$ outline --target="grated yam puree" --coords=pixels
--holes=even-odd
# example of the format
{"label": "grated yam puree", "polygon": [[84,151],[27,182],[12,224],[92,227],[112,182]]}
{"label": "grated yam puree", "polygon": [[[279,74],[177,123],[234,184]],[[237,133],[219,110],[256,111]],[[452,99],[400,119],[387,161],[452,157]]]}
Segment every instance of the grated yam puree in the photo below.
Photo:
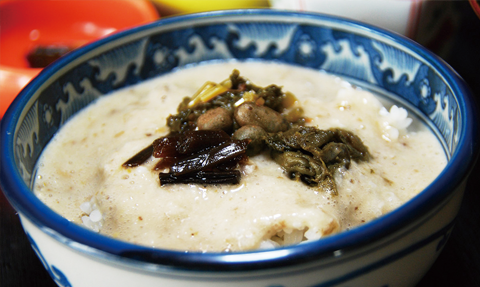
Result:
{"label": "grated yam puree", "polygon": [[[44,203],[67,219],[108,236],[146,246],[187,251],[235,251],[267,248],[313,240],[349,229],[384,215],[412,198],[428,185],[441,171],[447,162],[443,149],[432,132],[419,121],[410,117],[405,109],[391,105],[371,93],[354,87],[343,80],[321,72],[274,63],[244,62],[229,62],[194,66],[122,90],[101,98],[67,122],[47,147],[39,160],[34,192]],[[167,135],[166,118],[175,112],[182,97],[193,95],[206,81],[222,82],[234,69],[238,69],[242,76],[261,86],[277,84],[296,96],[307,117],[313,120],[308,124],[323,129],[338,127],[352,131],[360,137],[373,157],[369,162],[352,163],[348,170],[342,169],[334,174],[339,196],[332,196],[318,188],[309,187],[301,182],[290,180],[279,166],[266,153],[251,158],[249,163],[242,168],[242,179],[239,185],[205,186],[194,184],[159,185],[158,172],[152,172],[155,162],[152,158],[145,165],[128,169],[122,168],[121,164],[155,139]]]}

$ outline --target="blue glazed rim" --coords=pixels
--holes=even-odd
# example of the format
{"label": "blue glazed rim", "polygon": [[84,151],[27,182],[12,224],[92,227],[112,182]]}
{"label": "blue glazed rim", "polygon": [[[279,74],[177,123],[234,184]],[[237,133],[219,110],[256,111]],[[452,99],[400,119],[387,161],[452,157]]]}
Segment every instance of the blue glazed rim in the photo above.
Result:
{"label": "blue glazed rim", "polygon": [[[3,191],[14,208],[40,228],[61,242],[76,248],[71,244],[76,242],[93,248],[97,251],[83,251],[93,255],[115,260],[129,260],[141,268],[142,263],[148,264],[152,263],[168,269],[219,272],[257,270],[288,266],[316,261],[322,258],[334,257],[334,252],[339,250],[346,251],[356,249],[383,238],[403,228],[421,218],[448,198],[467,176],[477,158],[479,141],[477,107],[473,97],[466,85],[459,75],[438,57],[416,43],[400,35],[363,23],[332,16],[313,13],[302,13],[259,9],[261,10],[238,10],[209,12],[169,18],[118,33],[76,50],[64,57],[45,69],[23,89],[6,112],[1,123],[0,160],[0,183]],[[217,18],[244,15],[259,15],[288,17],[303,20],[308,19],[328,21],[362,29],[368,34],[392,39],[424,58],[449,82],[455,95],[464,95],[458,100],[462,121],[461,139],[446,168],[433,183],[412,200],[388,214],[356,228],[312,242],[270,250],[232,253],[213,253],[181,252],[144,247],[102,236],[70,222],[54,212],[40,201],[30,190],[15,167],[14,154],[14,134],[16,123],[22,115],[21,107],[27,104],[38,88],[60,69],[78,57],[112,41],[159,26],[163,26],[205,18]]]}

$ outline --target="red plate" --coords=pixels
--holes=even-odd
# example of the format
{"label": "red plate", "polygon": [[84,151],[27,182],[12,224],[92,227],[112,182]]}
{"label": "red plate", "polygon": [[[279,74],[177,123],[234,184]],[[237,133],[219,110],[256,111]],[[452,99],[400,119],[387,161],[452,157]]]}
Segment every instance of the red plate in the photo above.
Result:
{"label": "red plate", "polygon": [[64,0],[60,1],[44,0],[0,0],[0,118],[2,117],[8,106],[21,89],[39,72],[42,68],[31,68],[26,56],[37,46],[66,46],[73,49],[107,35],[115,31],[128,28],[156,20],[159,16],[155,6],[148,0],[98,0],[94,1],[76,0]]}

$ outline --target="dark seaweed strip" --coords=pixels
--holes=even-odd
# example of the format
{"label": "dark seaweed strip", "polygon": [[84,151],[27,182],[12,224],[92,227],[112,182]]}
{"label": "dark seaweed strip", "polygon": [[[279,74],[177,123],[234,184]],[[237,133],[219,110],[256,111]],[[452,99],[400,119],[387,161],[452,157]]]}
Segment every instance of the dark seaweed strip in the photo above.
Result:
{"label": "dark seaweed strip", "polygon": [[245,165],[248,161],[248,157],[245,153],[238,156],[221,163],[212,168],[212,170],[216,170],[223,171],[232,170],[236,169],[239,165]]}
{"label": "dark seaweed strip", "polygon": [[153,143],[154,148],[153,152],[153,156],[157,158],[172,157],[184,157],[226,142],[231,140],[230,136],[225,131],[204,130],[199,131],[189,131],[185,132],[181,135],[168,136],[156,139]]}
{"label": "dark seaweed strip", "polygon": [[195,173],[191,173],[180,175],[176,175],[172,173],[160,173],[159,176],[161,185],[183,183],[188,183],[211,184],[239,184],[240,180],[241,173],[237,170],[231,171],[200,171]]}
{"label": "dark seaweed strip", "polygon": [[171,172],[178,175],[199,171],[205,169],[209,169],[220,164],[238,156],[245,153],[249,140],[242,140],[240,141],[234,141],[225,143],[221,145],[194,155],[190,156],[175,163],[171,167]]}
{"label": "dark seaweed strip", "polygon": [[154,168],[154,170],[163,170],[167,168],[169,168],[176,162],[180,160],[180,158],[178,157],[165,157],[158,161]]}
{"label": "dark seaweed strip", "polygon": [[183,134],[180,138],[180,140],[177,146],[177,151],[181,154],[188,154],[195,153],[204,149],[224,143],[231,140],[230,136],[226,132],[222,130],[200,130],[196,131],[188,131]]}
{"label": "dark seaweed strip", "polygon": [[175,157],[179,156],[179,154],[176,150],[176,148],[181,137],[177,136],[167,136],[160,138],[156,139],[153,143],[153,156],[156,158],[171,157]]}
{"label": "dark seaweed strip", "polygon": [[125,162],[122,166],[125,167],[135,167],[142,164],[152,156],[153,150],[153,144],[150,144],[150,145],[140,151],[135,155]]}

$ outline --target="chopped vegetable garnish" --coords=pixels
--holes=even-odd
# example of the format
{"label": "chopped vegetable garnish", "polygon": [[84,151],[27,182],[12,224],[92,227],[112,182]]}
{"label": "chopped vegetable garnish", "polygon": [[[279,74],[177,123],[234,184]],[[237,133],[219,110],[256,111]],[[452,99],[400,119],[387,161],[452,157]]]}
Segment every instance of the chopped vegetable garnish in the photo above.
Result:
{"label": "chopped vegetable garnish", "polygon": [[207,82],[193,95],[192,99],[187,106],[192,107],[199,103],[204,103],[209,101],[215,97],[225,92],[231,87],[231,83],[227,80],[226,80],[220,84],[218,84],[211,82]]}
{"label": "chopped vegetable garnish", "polygon": [[240,180],[240,173],[236,168],[248,160],[247,151],[249,156],[254,156],[266,150],[270,150],[272,159],[283,168],[290,178],[302,181],[310,186],[316,186],[333,195],[338,194],[333,175],[340,168],[348,169],[352,161],[367,161],[370,157],[368,149],[356,135],[348,131],[340,129],[321,130],[315,127],[303,127],[306,120],[303,116],[303,110],[292,93],[283,93],[280,87],[273,85],[262,88],[252,84],[240,76],[235,69],[228,79],[220,84],[207,82],[190,98],[185,98],[179,106],[177,115],[172,115],[166,120],[170,130],[170,135],[155,140],[152,145],[144,149],[124,164],[125,168],[140,164],[151,156],[160,159],[153,170],[168,171],[159,174],[161,184],[188,183],[218,184],[222,183],[237,184]]}

